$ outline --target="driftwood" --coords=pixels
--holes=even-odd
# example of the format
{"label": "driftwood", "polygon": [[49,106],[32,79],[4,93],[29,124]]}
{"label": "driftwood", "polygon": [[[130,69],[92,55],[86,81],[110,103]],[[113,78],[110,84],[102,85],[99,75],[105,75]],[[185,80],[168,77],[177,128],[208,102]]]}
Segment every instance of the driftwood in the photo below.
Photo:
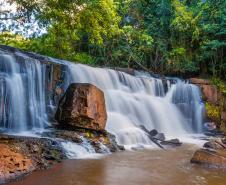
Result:
{"label": "driftwood", "polygon": [[157,142],[157,139],[147,134],[150,140],[154,143],[159,147],[163,149],[165,148],[161,145],[161,144]]}
{"label": "driftwood", "polygon": [[150,135],[149,130],[145,129],[147,128],[142,125],[140,125],[140,128],[144,131],[151,141],[159,147],[163,149],[165,148],[161,145],[161,144],[156,141],[158,140],[155,140],[153,136]]}
{"label": "driftwood", "polygon": [[[164,143],[164,145],[169,145],[167,144],[178,146],[182,145],[182,144],[178,139],[178,143],[171,141],[173,140],[166,141],[168,140],[163,140],[153,137],[155,136],[150,135],[150,131],[146,129],[142,124],[140,127],[146,134],[152,142],[162,149],[166,149],[162,146],[161,142],[162,143]],[[157,142],[160,141],[161,143]]]}

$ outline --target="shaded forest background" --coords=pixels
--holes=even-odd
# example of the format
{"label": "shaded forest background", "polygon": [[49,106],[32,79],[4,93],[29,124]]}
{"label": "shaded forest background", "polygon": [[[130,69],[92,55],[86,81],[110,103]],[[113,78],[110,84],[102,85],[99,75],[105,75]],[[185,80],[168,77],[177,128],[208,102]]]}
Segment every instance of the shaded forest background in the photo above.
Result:
{"label": "shaded forest background", "polygon": [[113,0],[14,0],[6,0],[8,3],[16,5],[16,9],[13,13],[3,8],[4,3],[1,4],[0,13],[0,43],[9,45],[23,49],[54,57],[96,66],[121,67],[128,67],[147,70],[164,75],[180,75],[184,76],[191,75],[210,76],[226,80],[226,59],[225,55],[226,45],[226,0]]}

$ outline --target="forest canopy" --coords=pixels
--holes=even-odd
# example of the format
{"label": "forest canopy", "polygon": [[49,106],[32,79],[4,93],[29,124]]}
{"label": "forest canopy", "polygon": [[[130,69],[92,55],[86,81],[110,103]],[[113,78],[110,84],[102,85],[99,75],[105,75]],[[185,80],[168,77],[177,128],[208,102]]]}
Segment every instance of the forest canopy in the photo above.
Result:
{"label": "forest canopy", "polygon": [[[22,49],[31,51],[50,56],[96,66],[121,67],[130,67],[138,69],[143,69],[164,75],[176,75],[199,74],[205,76],[219,77],[225,80],[226,64],[226,59],[225,55],[226,45],[226,0],[118,0],[35,0],[31,1],[25,0],[7,0],[7,3],[12,4],[16,7],[16,11],[10,12],[2,8],[0,8],[0,43],[18,47]],[[3,2],[1,7],[6,6]]]}

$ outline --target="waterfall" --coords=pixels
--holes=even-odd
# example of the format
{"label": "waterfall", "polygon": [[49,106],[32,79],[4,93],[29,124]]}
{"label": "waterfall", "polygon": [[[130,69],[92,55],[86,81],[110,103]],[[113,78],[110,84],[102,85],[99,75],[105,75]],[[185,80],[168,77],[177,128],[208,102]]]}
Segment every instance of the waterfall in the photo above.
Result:
{"label": "waterfall", "polygon": [[[50,58],[44,59],[49,61],[44,62],[39,59],[44,57],[32,54],[1,52],[0,55],[0,128],[7,131],[20,132],[20,131],[43,130],[49,125],[60,97],[55,95],[56,87],[58,90],[65,90],[69,84],[74,82],[81,83],[90,83],[100,88],[104,92],[105,96],[108,117],[107,122],[106,129],[110,132],[116,135],[117,140],[120,144],[128,146],[137,145],[151,145],[151,141],[141,127],[145,127],[149,130],[155,129],[170,136],[174,137],[190,133],[198,133],[202,131],[203,115],[204,107],[201,98],[200,91],[198,87],[181,80],[168,78],[164,79],[153,77],[147,73],[137,71],[134,76],[126,73],[110,69],[102,68],[96,68],[84,65],[71,63]],[[58,71],[63,72],[59,75],[53,68],[53,64],[58,66]],[[54,78],[58,75],[58,81]],[[61,70],[63,65],[64,71]]]}
{"label": "waterfall", "polygon": [[200,132],[202,129],[202,113],[203,107],[200,96],[199,88],[194,85],[189,84],[180,80],[176,80],[175,84],[171,84],[169,79],[166,83],[166,87],[164,87],[163,81],[144,74],[138,73],[135,77],[122,72],[116,71],[110,69],[94,68],[84,65],[76,64],[69,67],[71,71],[71,82],[84,83],[90,83],[95,85],[104,91],[108,117],[106,129],[115,135],[119,143],[125,145],[148,145],[151,143],[145,132],[139,127],[142,126],[150,130],[155,129],[170,136],[176,136],[194,132]]}
{"label": "waterfall", "polygon": [[23,60],[17,61],[16,57],[12,55],[8,54],[1,54],[0,57],[0,127],[9,131],[25,131],[33,129],[43,129],[47,121],[45,95],[45,65],[40,63],[40,61],[23,56]]}
{"label": "waterfall", "polygon": [[189,129],[194,132],[202,133],[202,126],[205,110],[204,105],[202,102],[200,89],[196,86],[192,84],[185,83],[180,81],[179,81],[175,84],[174,84],[167,95],[170,100],[173,104],[176,104],[178,108],[181,112],[186,120],[187,124],[191,127]]}

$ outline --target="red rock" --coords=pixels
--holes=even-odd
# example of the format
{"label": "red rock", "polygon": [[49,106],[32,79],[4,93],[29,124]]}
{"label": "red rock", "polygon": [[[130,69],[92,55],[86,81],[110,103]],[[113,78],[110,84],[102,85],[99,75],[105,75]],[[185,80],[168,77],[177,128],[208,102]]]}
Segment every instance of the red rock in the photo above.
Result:
{"label": "red rock", "polygon": [[211,103],[216,104],[218,103],[218,94],[217,87],[214,85],[202,85],[201,88],[204,100],[205,100]]}
{"label": "red rock", "polygon": [[226,122],[226,112],[222,112],[221,115],[221,120],[225,122]]}
{"label": "red rock", "polygon": [[95,86],[90,84],[84,84],[74,83],[69,86],[66,92],[60,101],[55,117],[58,122],[62,125],[68,124],[72,126],[96,130],[104,130],[106,124],[107,116],[105,105],[104,93],[99,89]]}
{"label": "red rock", "polygon": [[199,86],[201,89],[203,97],[204,100],[214,104],[218,104],[219,96],[217,88],[215,85],[211,85],[210,81],[205,79],[193,78],[189,78],[190,82],[194,84]]}
{"label": "red rock", "polygon": [[191,78],[189,79],[191,83],[196,84],[209,85],[210,85],[210,81],[205,79],[193,78]]}
{"label": "red rock", "polygon": [[13,179],[19,176],[30,172],[34,170],[33,162],[22,154],[12,150],[8,146],[4,144],[0,144],[0,183],[2,183],[6,182],[11,179]]}
{"label": "red rock", "polygon": [[225,168],[226,166],[226,151],[224,150],[212,150],[204,149],[200,149],[196,151],[191,160],[192,163],[206,164],[207,165],[221,167]]}

